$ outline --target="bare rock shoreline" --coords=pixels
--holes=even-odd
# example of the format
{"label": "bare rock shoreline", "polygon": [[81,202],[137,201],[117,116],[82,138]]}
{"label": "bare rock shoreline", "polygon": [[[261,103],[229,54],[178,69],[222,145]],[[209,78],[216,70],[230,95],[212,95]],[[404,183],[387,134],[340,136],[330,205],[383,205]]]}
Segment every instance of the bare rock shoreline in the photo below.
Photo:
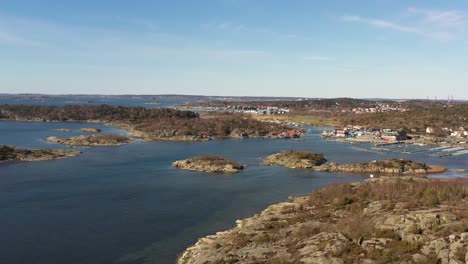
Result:
{"label": "bare rock shoreline", "polygon": [[223,157],[219,156],[201,156],[199,157],[195,157],[183,160],[180,160],[173,162],[172,166],[182,169],[189,170],[205,172],[230,173],[237,173],[244,169],[244,166],[235,161],[227,159]]}
{"label": "bare rock shoreline", "polygon": [[53,136],[46,138],[46,141],[56,143],[62,144],[70,146],[110,146],[121,145],[129,143],[133,140],[124,136],[109,134],[99,134],[95,135],[86,136],[82,135],[68,138],[60,138]]}
{"label": "bare rock shoreline", "polygon": [[81,128],[80,131],[83,132],[93,133],[97,133],[101,132],[101,129],[97,128],[87,127],[89,128]]}
{"label": "bare rock shoreline", "polygon": [[14,147],[10,146],[0,145],[0,161],[42,161],[49,160],[60,159],[77,156],[80,154],[80,151],[74,150],[52,149],[18,149]]}
{"label": "bare rock shoreline", "polygon": [[361,183],[331,185],[304,197],[292,197],[290,201],[272,205],[260,213],[250,218],[237,220],[234,228],[201,238],[179,256],[177,263],[182,264],[209,263],[324,263],[430,263],[455,264],[468,263],[468,181],[431,180],[424,178],[403,177],[384,177]]}
{"label": "bare rock shoreline", "polygon": [[325,163],[326,161],[322,154],[313,153],[309,151],[289,151],[285,152],[277,153],[264,158],[264,163],[268,165],[279,165],[290,168],[298,168],[309,169],[319,171],[335,172],[358,173],[365,173],[407,175],[419,175],[444,172],[446,168],[434,165],[429,165],[408,160],[400,159],[375,160],[368,162],[349,164],[340,164],[333,162],[329,163]]}

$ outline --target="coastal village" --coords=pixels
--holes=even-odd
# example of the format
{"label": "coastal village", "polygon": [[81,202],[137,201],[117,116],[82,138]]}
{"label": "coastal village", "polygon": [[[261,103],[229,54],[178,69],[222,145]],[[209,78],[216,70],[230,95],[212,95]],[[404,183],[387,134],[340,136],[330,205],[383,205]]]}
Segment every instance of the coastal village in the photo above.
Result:
{"label": "coastal village", "polygon": [[183,106],[178,106],[173,108],[181,110],[184,109],[203,112],[217,112],[238,113],[244,114],[267,115],[282,115],[290,113],[290,108],[281,108],[273,106],[263,105],[228,105],[226,106],[189,106],[191,107]]}
{"label": "coastal village", "polygon": [[326,130],[322,132],[321,137],[327,140],[334,140],[342,142],[354,144],[365,143],[374,143],[374,146],[369,148],[361,147],[353,147],[364,151],[368,151],[388,153],[395,151],[407,154],[411,154],[419,152],[425,152],[429,154],[427,155],[440,157],[464,155],[468,154],[468,147],[466,143],[468,139],[468,131],[462,127],[455,129],[449,129],[450,135],[442,138],[432,136],[432,130],[428,128],[427,132],[422,135],[412,134],[408,134],[403,130],[396,131],[388,128],[384,129],[376,128],[368,129],[362,126],[347,126],[342,128],[338,127],[328,131]]}
{"label": "coastal village", "polygon": [[[188,109],[187,106],[178,106],[177,109],[187,109],[199,112],[212,113],[221,113],[242,114],[251,115],[264,121],[282,124],[296,129],[289,130],[280,132],[276,131],[270,131],[267,137],[274,138],[296,139],[301,137],[305,132],[305,130],[296,128],[310,124],[307,121],[303,122],[292,122],[289,117],[296,115],[302,116],[305,113],[314,116],[316,112],[319,117],[322,112],[326,114],[346,113],[358,116],[380,114],[378,113],[397,114],[410,111],[407,104],[400,102],[387,102],[375,101],[371,103],[359,102],[354,105],[362,105],[362,107],[351,107],[351,103],[345,104],[337,101],[328,104],[324,107],[312,106],[310,102],[299,111],[297,107],[287,107],[288,103],[279,104],[275,101],[260,103],[254,102],[215,104],[211,105],[201,104],[192,104]],[[321,136],[326,139],[343,141],[349,143],[357,143],[372,142],[378,144],[396,144],[405,143],[417,145],[426,145],[451,146],[465,150],[454,154],[465,154],[466,144],[468,136],[468,132],[465,127],[436,127],[428,126],[424,129],[397,129],[394,128],[363,125],[357,124],[342,126],[335,126],[325,130]],[[435,102],[441,104],[445,108],[449,108],[453,106],[452,101],[445,102]],[[239,137],[250,137],[247,133],[241,131],[234,136]],[[301,100],[300,103],[307,103],[307,100]]]}
{"label": "coastal village", "polygon": [[[290,113],[291,109],[288,107],[281,107],[270,105],[265,102],[264,104],[250,104],[246,102],[242,104],[231,104],[228,102],[224,105],[207,105],[203,104],[199,105],[195,104],[191,104],[182,106],[175,107],[178,109],[187,109],[206,112],[223,112],[238,113],[262,115],[282,115]],[[404,112],[409,110],[407,107],[398,102],[377,102],[360,107],[349,107],[336,102],[325,109],[311,106],[308,110],[310,112],[322,112],[335,111],[345,113],[354,113],[356,114],[369,113]],[[297,100],[297,102],[306,102],[309,100]]]}
{"label": "coastal village", "polygon": [[[344,138],[350,138],[368,140],[380,140],[386,142],[391,142],[404,141],[414,139],[420,139],[426,137],[423,135],[408,135],[407,131],[401,130],[394,130],[387,128],[373,128],[369,129],[363,126],[355,125],[351,125],[344,127],[336,127],[330,131],[324,130],[321,137]],[[468,132],[463,126],[458,128],[444,128],[448,135],[446,140],[453,140],[457,142],[457,144],[462,145],[466,144],[466,140],[464,140],[468,138]],[[426,136],[429,137],[433,136],[434,132],[434,127],[428,127],[425,132]]]}

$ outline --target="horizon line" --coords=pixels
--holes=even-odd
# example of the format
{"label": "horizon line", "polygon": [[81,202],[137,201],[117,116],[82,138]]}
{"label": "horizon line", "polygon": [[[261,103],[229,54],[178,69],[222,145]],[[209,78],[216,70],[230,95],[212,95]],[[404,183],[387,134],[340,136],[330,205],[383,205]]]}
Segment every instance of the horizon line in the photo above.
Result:
{"label": "horizon line", "polygon": [[[244,97],[251,98],[276,98],[280,99],[283,98],[306,99],[332,99],[347,98],[351,99],[372,100],[423,100],[435,102],[446,101],[448,100],[445,98],[396,98],[374,97],[313,97],[285,96],[270,96],[266,95],[262,96],[244,95],[215,95],[193,94],[130,94],[126,93],[120,94],[84,94],[76,93],[78,94],[70,93],[58,94],[50,93],[0,93],[0,95],[4,95],[11,96],[15,95],[20,96],[30,95],[53,96],[182,96],[201,97],[232,98],[240,98]],[[468,98],[456,99],[451,97],[449,101],[468,101]]]}

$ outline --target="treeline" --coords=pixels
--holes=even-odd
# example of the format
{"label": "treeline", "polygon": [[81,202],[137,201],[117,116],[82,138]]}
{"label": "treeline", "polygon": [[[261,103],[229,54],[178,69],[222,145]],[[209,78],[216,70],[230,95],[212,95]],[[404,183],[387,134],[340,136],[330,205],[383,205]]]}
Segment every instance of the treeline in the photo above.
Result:
{"label": "treeline", "polygon": [[158,134],[165,133],[165,136],[171,136],[171,132],[175,135],[190,135],[197,136],[201,135],[212,136],[247,136],[265,136],[272,132],[281,132],[288,129],[286,126],[274,123],[269,123],[263,122],[247,117],[239,115],[226,115],[215,118],[178,119],[162,119],[143,122],[134,128],[138,130],[150,133]]}
{"label": "treeline", "polygon": [[164,108],[151,109],[142,107],[128,107],[103,105],[95,106],[77,105],[55,106],[14,105],[0,105],[0,119],[17,120],[36,120],[41,119],[45,121],[83,121],[96,120],[108,122],[115,121],[123,121],[135,123],[151,120],[165,118],[187,119],[198,118],[198,114],[190,111],[183,111]]}
{"label": "treeline", "polygon": [[267,135],[271,132],[281,132],[287,129],[285,126],[274,123],[267,123],[258,121],[251,118],[239,115],[225,115],[214,118],[200,118],[197,113],[190,111],[183,111],[165,108],[151,109],[140,107],[128,107],[103,105],[97,106],[80,106],[76,105],[58,106],[3,105],[0,105],[0,119],[9,120],[55,121],[89,121],[116,122],[130,125],[134,129],[146,133],[155,137],[169,137],[186,135],[193,136],[237,136],[241,135],[256,136],[263,136]]}
{"label": "treeline", "polygon": [[378,102],[383,102],[391,104],[397,103],[393,101],[378,101],[362,99],[346,98],[333,98],[331,99],[319,99],[297,100],[264,101],[246,101],[232,102],[226,101],[218,102],[220,101],[210,102],[194,103],[188,104],[194,106],[213,106],[217,107],[238,106],[244,106],[249,105],[256,106],[260,106],[260,105],[277,107],[282,108],[288,108],[294,110],[300,111],[312,109],[321,110],[326,110],[345,109],[361,107],[367,108],[376,106]]}
{"label": "treeline", "polygon": [[443,106],[439,105],[430,107],[421,107],[416,110],[411,110],[406,112],[402,112],[363,114],[349,115],[344,118],[342,122],[343,125],[353,124],[354,125],[363,125],[368,127],[415,130],[417,132],[424,132],[427,127],[442,128],[449,128],[468,127],[468,104],[464,104],[457,104],[450,106]]}
{"label": "treeline", "polygon": [[15,148],[10,146],[2,145],[0,145],[0,161],[10,160],[15,159],[17,155],[16,156]]}

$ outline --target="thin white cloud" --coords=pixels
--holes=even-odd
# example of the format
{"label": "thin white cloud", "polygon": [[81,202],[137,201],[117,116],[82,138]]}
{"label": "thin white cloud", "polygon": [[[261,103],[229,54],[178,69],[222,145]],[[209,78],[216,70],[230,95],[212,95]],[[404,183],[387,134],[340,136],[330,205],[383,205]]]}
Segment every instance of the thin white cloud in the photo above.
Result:
{"label": "thin white cloud", "polygon": [[359,16],[343,16],[340,18],[344,21],[353,22],[361,21],[361,17]]}
{"label": "thin white cloud", "polygon": [[30,46],[37,45],[37,43],[11,34],[6,32],[0,32],[0,44],[14,45],[19,46]]}
{"label": "thin white cloud", "polygon": [[419,29],[398,24],[393,22],[380,19],[375,19],[363,18],[359,16],[343,16],[340,18],[344,21],[349,22],[358,22],[370,25],[377,27],[392,29],[404,32],[421,33]]}
{"label": "thin white cloud", "polygon": [[407,11],[412,14],[422,16],[424,21],[425,22],[434,24],[440,26],[452,27],[455,26],[462,26],[466,21],[466,15],[459,11],[453,10],[444,11],[438,10],[425,9],[410,7]]}
{"label": "thin white cloud", "polygon": [[361,23],[375,27],[388,29],[436,39],[442,41],[448,41],[456,38],[461,35],[461,29],[466,23],[465,17],[461,12],[455,11],[439,11],[426,9],[410,8],[407,11],[409,20],[404,23],[398,23],[390,20],[371,18],[367,18],[355,15],[349,15],[340,17],[342,21],[350,23]]}
{"label": "thin white cloud", "polygon": [[229,32],[234,33],[248,33],[268,35],[269,36],[283,38],[297,38],[299,35],[292,33],[288,33],[276,31],[270,28],[260,27],[255,27],[243,24],[230,22],[231,21],[223,21],[225,22],[209,23],[204,23],[199,26],[203,30],[216,30]]}
{"label": "thin white cloud", "polygon": [[201,30],[215,30],[230,31],[234,32],[243,31],[248,31],[249,29],[246,25],[242,24],[238,24],[227,21],[223,21],[225,22],[213,23],[205,23],[200,25]]}
{"label": "thin white cloud", "polygon": [[[226,46],[220,46],[210,41],[203,41],[182,35],[163,32],[159,30],[155,32],[139,32],[75,25],[63,24],[50,21],[0,15],[0,45],[31,46],[40,43],[39,47],[46,52],[53,50],[54,56],[59,58],[55,62],[74,54],[80,61],[107,64],[126,62],[137,64],[157,64],[183,62],[195,63],[205,60],[225,60],[232,61],[249,60],[253,58],[266,57],[268,53],[261,50],[247,48],[243,49]],[[5,29],[11,29],[11,33]],[[29,60],[35,60],[32,56]]]}
{"label": "thin white cloud", "polygon": [[332,61],[336,60],[336,58],[324,56],[307,56],[303,57],[304,60],[313,61]]}
{"label": "thin white cloud", "polygon": [[267,53],[263,51],[259,50],[252,50],[232,49],[208,49],[199,51],[197,51],[207,57],[215,59],[227,59],[231,60],[247,58],[253,58],[265,55],[267,55]]}
{"label": "thin white cloud", "polygon": [[371,25],[378,27],[385,28],[393,29],[398,31],[414,33],[420,34],[423,33],[419,29],[414,27],[404,26],[399,24],[384,20],[376,19],[370,19],[365,21]]}

